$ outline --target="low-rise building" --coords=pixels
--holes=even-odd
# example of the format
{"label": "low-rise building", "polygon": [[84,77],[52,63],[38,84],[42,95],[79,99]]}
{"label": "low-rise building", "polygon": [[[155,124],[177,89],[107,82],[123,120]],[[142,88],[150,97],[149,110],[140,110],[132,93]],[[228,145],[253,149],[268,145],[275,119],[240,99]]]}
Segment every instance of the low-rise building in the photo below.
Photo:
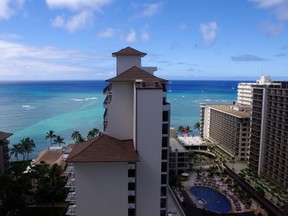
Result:
{"label": "low-rise building", "polygon": [[9,158],[10,160],[9,153],[9,149],[8,144],[9,146],[9,142],[8,138],[13,135],[12,133],[8,133],[0,131],[0,174],[3,174],[7,172],[9,165]]}

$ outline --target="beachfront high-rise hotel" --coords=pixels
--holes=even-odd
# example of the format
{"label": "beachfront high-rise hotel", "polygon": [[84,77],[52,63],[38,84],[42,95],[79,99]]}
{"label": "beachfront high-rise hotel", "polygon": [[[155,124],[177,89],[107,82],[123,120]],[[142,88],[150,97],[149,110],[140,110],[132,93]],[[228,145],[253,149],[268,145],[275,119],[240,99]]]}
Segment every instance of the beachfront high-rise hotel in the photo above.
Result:
{"label": "beachfront high-rise hotel", "polygon": [[147,54],[128,47],[112,54],[116,58],[117,68],[115,77],[107,80],[108,84],[104,91],[106,98],[104,102],[105,111],[103,118],[104,129],[102,134],[96,139],[75,145],[67,160],[74,165],[75,181],[75,206],[77,216],[103,215],[116,216],[163,216],[167,214],[166,209],[167,180],[168,172],[168,156],[170,117],[170,105],[166,101],[166,85],[168,81],[154,76],[155,67],[141,67],[141,58]]}

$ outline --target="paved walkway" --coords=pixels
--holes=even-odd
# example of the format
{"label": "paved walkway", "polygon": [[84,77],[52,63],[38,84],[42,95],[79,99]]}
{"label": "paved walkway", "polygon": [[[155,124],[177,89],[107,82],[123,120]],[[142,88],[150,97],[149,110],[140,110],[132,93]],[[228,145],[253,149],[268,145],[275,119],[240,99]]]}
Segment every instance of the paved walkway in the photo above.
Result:
{"label": "paved walkway", "polygon": [[178,204],[169,188],[168,189],[168,205],[167,212],[172,214],[168,215],[170,214],[167,215],[171,216],[169,215],[174,216],[186,216],[185,213],[182,212]]}

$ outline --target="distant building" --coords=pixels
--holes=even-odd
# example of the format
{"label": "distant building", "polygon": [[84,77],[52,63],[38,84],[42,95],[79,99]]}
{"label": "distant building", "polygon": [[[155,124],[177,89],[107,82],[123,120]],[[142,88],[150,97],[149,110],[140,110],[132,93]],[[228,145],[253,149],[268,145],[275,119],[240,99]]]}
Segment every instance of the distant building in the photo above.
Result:
{"label": "distant building", "polygon": [[211,142],[216,144],[225,151],[232,157],[233,157],[237,160],[247,160],[248,155],[249,151],[249,141],[250,119],[250,113],[246,106],[242,107],[238,106],[218,105],[201,105],[200,126],[200,135],[203,139],[207,139]]}
{"label": "distant building", "polygon": [[250,146],[250,151],[249,168],[256,173],[264,177],[285,190],[287,189],[288,185],[288,110],[288,82],[273,82],[269,85],[262,85],[254,86],[253,89],[251,125]]}
{"label": "distant building", "polygon": [[9,142],[8,138],[14,134],[10,133],[7,133],[0,131],[0,174],[2,174],[6,173],[9,166],[9,158],[10,160],[9,153],[9,148],[8,146]]}
{"label": "distant building", "polygon": [[252,87],[256,85],[269,85],[272,81],[270,77],[268,76],[261,76],[259,80],[258,79],[256,83],[240,83],[238,84],[237,97],[237,104],[241,106],[247,106],[251,107],[252,103]]}
{"label": "distant building", "polygon": [[93,140],[82,143],[77,143],[67,159],[70,164],[69,168],[71,178],[69,182],[75,190],[70,192],[67,199],[71,203],[66,214],[70,215],[85,216],[95,215],[144,216],[148,215],[159,216],[166,216],[167,199],[168,167],[169,153],[168,155],[170,119],[170,105],[166,100],[166,86],[168,81],[154,76],[155,67],[141,67],[141,58],[147,54],[128,47],[112,54],[116,59],[117,64],[116,77],[107,80],[108,84],[104,91],[106,98],[103,104],[105,109],[103,120],[104,129],[103,134]]}

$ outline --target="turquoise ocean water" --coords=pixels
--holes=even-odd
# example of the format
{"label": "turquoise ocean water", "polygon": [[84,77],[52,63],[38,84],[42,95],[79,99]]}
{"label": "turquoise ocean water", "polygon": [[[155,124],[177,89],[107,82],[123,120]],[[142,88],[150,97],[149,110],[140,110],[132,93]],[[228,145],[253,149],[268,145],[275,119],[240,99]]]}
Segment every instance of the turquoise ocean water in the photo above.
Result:
{"label": "turquoise ocean water", "polygon": [[[0,131],[13,133],[14,135],[10,137],[10,146],[19,142],[21,138],[29,137],[35,141],[37,147],[30,157],[36,157],[40,151],[49,146],[49,141],[45,139],[45,134],[50,130],[54,130],[56,134],[62,136],[67,144],[73,142],[71,135],[75,130],[79,130],[82,135],[86,136],[89,130],[95,127],[102,130],[102,120],[104,111],[103,102],[105,95],[103,95],[103,89],[107,84],[103,81],[35,81],[31,82],[27,81],[11,82],[0,82]],[[199,106],[201,103],[220,104],[230,104],[237,99],[237,85],[239,81],[170,81],[168,88],[167,98],[171,105],[171,127],[177,127],[180,125],[193,127],[194,123],[199,121],[200,110]],[[196,136],[199,132],[194,130],[193,132]]]}

